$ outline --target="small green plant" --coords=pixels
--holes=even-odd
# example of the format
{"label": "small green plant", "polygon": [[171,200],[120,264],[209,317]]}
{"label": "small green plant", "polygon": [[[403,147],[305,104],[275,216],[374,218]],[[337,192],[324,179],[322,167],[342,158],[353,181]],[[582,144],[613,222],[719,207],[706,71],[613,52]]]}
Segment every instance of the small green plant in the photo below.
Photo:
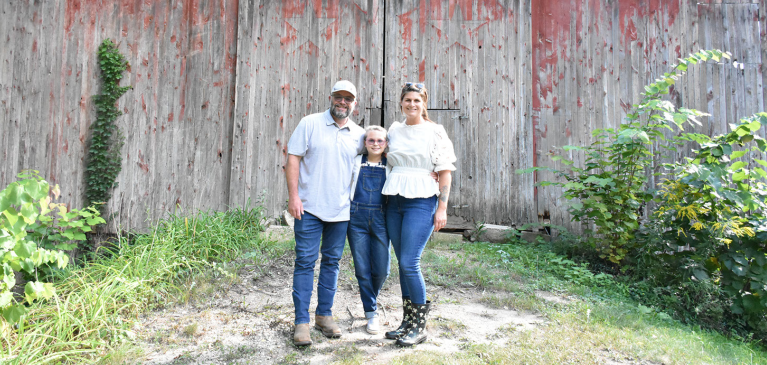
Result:
{"label": "small green plant", "polygon": [[126,60],[117,47],[110,39],[105,39],[98,50],[98,60],[101,72],[102,84],[102,93],[95,96],[96,111],[97,119],[91,126],[92,133],[86,157],[86,171],[85,175],[86,185],[85,194],[86,206],[100,204],[100,212],[104,213],[104,205],[110,198],[112,189],[117,186],[117,177],[121,170],[122,158],[120,151],[124,138],[116,123],[116,119],[123,113],[116,106],[118,99],[131,88],[130,86],[120,87],[119,83],[128,65]]}
{"label": "small green plant", "polygon": [[[16,272],[25,273],[30,279],[24,287],[24,299],[29,305],[37,300],[51,298],[55,292],[53,283],[45,282],[41,276],[39,270],[52,268],[61,269],[67,266],[70,258],[60,249],[71,249],[73,244],[67,242],[84,238],[83,232],[90,231],[93,225],[104,222],[95,211],[67,211],[66,205],[53,203],[49,195],[50,185],[40,177],[37,171],[24,171],[17,176],[21,179],[8,185],[0,194],[0,262],[2,266],[0,285],[0,307],[3,316],[9,323],[18,323],[26,312],[26,306],[17,302],[13,294],[13,289],[16,285]],[[58,185],[53,189],[54,195],[58,196]],[[87,219],[78,219],[83,214],[87,215]],[[59,214],[58,220],[53,215],[54,211]]]}
{"label": "small green plant", "polygon": [[479,241],[487,229],[487,228],[484,221],[479,221],[475,223],[475,227],[474,228],[471,232],[471,234],[469,238],[471,242]]}
{"label": "small green plant", "polygon": [[564,181],[543,181],[540,186],[554,185],[564,188],[564,198],[572,201],[569,211],[573,220],[583,224],[588,235],[586,243],[599,252],[601,258],[607,260],[617,266],[626,258],[636,231],[639,227],[638,219],[643,206],[653,199],[653,194],[646,190],[648,168],[657,157],[653,148],[654,144],[671,148],[663,134],[663,130],[683,129],[684,124],[699,124],[696,118],[705,114],[693,109],[677,108],[663,97],[681,76],[685,74],[689,65],[710,60],[718,62],[724,58],[730,58],[729,54],[716,50],[698,52],[680,60],[670,73],[666,73],[646,87],[639,104],[635,104],[627,114],[626,121],[616,128],[596,129],[592,134],[596,140],[588,147],[564,146],[564,151],[582,151],[585,155],[584,167],[573,166],[573,161],[562,156],[553,156],[552,161],[560,161],[571,169],[559,170],[548,167],[535,167],[517,171],[517,173],[527,173],[544,169],[552,171]]}
{"label": "small green plant", "polygon": [[199,323],[195,322],[193,323],[183,327],[182,332],[184,336],[188,337],[192,337],[196,335],[198,328],[198,324]]}

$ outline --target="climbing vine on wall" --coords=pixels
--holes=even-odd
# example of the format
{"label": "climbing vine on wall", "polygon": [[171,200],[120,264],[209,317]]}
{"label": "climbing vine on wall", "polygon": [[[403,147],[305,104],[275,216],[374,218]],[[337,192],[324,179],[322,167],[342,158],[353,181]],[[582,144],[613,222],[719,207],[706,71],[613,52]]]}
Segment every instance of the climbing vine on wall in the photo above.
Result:
{"label": "climbing vine on wall", "polygon": [[120,87],[119,83],[128,64],[125,58],[119,51],[117,47],[109,38],[102,42],[98,50],[98,61],[101,72],[102,86],[101,94],[95,96],[96,112],[96,121],[91,125],[92,132],[86,159],[86,170],[85,174],[86,184],[86,206],[101,204],[99,210],[103,213],[105,204],[109,199],[113,188],[117,186],[117,176],[121,170],[122,158],[120,151],[124,141],[123,135],[116,124],[117,118],[122,114],[117,107],[117,101],[131,86]]}

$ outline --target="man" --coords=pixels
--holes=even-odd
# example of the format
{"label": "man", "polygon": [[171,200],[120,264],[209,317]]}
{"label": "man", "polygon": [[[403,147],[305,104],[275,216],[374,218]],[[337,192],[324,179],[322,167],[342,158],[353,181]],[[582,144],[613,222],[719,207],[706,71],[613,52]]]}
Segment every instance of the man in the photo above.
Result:
{"label": "man", "polygon": [[351,82],[343,80],[336,82],[331,91],[331,105],[327,111],[306,116],[302,119],[288,142],[288,159],[286,169],[286,176],[289,194],[288,211],[296,219],[294,227],[296,245],[295,249],[296,255],[293,280],[293,299],[295,310],[295,321],[294,344],[300,346],[311,345],[309,305],[312,294],[315,263],[321,250],[322,256],[317,286],[318,301],[315,313],[315,327],[328,337],[337,339],[342,333],[333,319],[332,310],[339,269],[339,260],[343,253],[350,211],[350,185],[355,156],[362,151],[364,130],[348,118],[356,105],[357,90]]}

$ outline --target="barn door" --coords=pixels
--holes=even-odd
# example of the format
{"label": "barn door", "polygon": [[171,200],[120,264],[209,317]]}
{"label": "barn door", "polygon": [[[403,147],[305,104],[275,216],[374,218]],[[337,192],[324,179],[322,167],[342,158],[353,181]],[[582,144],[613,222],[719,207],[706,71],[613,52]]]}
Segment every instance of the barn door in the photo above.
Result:
{"label": "barn door", "polygon": [[489,1],[467,0],[435,1],[400,0],[386,2],[384,28],[383,87],[383,122],[386,127],[403,118],[399,110],[399,95],[404,82],[423,82],[429,91],[428,109],[431,118],[445,127],[454,144],[458,159],[451,189],[449,214],[453,228],[464,228],[466,221],[471,228],[473,221],[503,224],[527,223],[536,221],[532,175],[514,175],[514,169],[532,166],[532,134],[526,120],[528,109],[523,85],[529,85],[529,25],[526,21],[530,6],[523,1]]}
{"label": "barn door", "polygon": [[288,140],[302,116],[326,110],[329,105],[329,90],[338,79],[351,79],[358,88],[358,106],[352,118],[361,125],[380,124],[382,104],[381,67],[383,24],[382,2],[375,0],[261,1],[240,1],[236,95],[234,117],[230,206],[243,206],[260,201],[272,215],[286,208],[287,190],[284,177]]}

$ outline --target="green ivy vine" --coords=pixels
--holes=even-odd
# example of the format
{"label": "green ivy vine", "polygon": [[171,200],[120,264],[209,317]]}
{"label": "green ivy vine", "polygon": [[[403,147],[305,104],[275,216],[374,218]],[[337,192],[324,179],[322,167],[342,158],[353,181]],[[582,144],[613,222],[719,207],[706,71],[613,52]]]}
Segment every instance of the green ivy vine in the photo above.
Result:
{"label": "green ivy vine", "polygon": [[131,86],[120,87],[119,83],[123,76],[123,72],[127,69],[128,63],[115,44],[109,39],[104,39],[98,50],[98,59],[102,81],[102,93],[95,96],[96,112],[96,121],[91,125],[92,132],[86,159],[86,168],[85,172],[86,188],[85,194],[86,202],[85,206],[97,205],[103,215],[105,204],[109,199],[113,188],[117,186],[117,176],[121,170],[122,158],[120,151],[125,138],[116,124],[117,118],[122,114],[117,107],[117,101]]}

